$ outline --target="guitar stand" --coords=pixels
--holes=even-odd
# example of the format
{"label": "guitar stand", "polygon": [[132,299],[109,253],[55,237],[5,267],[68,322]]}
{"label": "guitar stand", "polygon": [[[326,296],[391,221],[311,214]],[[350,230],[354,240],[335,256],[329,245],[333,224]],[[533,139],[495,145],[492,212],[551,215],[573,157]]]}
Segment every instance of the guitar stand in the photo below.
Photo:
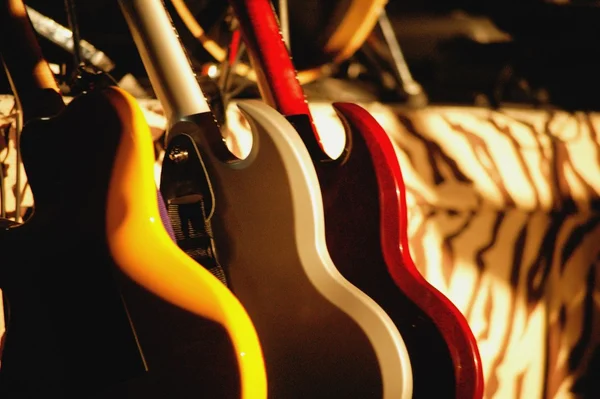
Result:
{"label": "guitar stand", "polygon": [[360,50],[358,63],[365,63],[368,70],[372,71],[371,76],[374,76],[380,86],[385,92],[394,91],[394,96],[399,96],[404,103],[410,107],[423,107],[427,105],[428,99],[423,87],[414,79],[407,64],[400,46],[395,32],[388,17],[386,10],[383,8],[380,13],[378,19],[378,25],[382,35],[376,35],[374,30],[364,43]]}
{"label": "guitar stand", "polygon": [[388,48],[393,62],[393,66],[398,80],[399,89],[402,96],[406,98],[408,105],[418,107],[426,106],[428,101],[427,96],[422,87],[413,77],[406,62],[395,33],[387,15],[385,8],[383,8],[378,19],[378,24]]}

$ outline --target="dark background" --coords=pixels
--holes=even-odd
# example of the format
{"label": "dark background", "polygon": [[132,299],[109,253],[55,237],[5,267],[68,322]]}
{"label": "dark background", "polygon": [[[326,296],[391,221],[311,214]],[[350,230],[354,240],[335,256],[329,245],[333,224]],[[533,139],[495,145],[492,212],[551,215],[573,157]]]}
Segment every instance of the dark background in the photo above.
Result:
{"label": "dark background", "polygon": [[[533,104],[548,103],[562,108],[593,110],[600,110],[600,101],[597,94],[600,87],[600,42],[600,9],[596,1],[573,1],[563,4],[539,0],[497,1],[389,0],[387,10],[412,73],[425,89],[431,103],[473,104],[484,96],[494,105],[494,101]],[[146,85],[145,71],[120,11],[116,0],[76,0],[81,36],[106,53],[117,63],[119,73],[130,72]],[[26,4],[67,26],[63,0],[26,0]],[[212,60],[185,29],[174,12],[171,12],[175,25],[195,62],[200,64]],[[57,63],[69,63],[72,56],[41,38],[40,42],[47,60]],[[509,35],[510,40],[490,43],[477,39],[480,30],[491,25]],[[197,0],[198,9],[223,9],[224,1]],[[10,90],[4,75],[0,79],[0,91],[7,94]],[[403,101],[400,97],[382,95],[383,101]],[[291,0],[292,7],[300,7],[298,0]],[[344,78],[343,67],[338,76]]]}

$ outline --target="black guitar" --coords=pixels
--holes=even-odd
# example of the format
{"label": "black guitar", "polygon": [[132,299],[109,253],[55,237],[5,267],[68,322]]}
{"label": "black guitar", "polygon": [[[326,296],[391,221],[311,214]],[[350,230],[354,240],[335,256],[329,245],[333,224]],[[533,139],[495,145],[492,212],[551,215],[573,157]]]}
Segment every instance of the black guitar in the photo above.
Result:
{"label": "black guitar", "polygon": [[161,223],[153,174],[154,159],[150,131],[134,98],[115,86],[90,88],[65,107],[48,66],[41,54],[21,0],[3,0],[0,4],[0,52],[26,121],[21,137],[22,158],[34,198],[34,214],[22,225],[4,226],[0,232],[0,287],[7,299],[8,317],[5,345],[0,372],[0,398],[127,398],[266,397],[266,384],[261,349],[253,326],[245,311],[228,289],[181,251],[171,239]]}

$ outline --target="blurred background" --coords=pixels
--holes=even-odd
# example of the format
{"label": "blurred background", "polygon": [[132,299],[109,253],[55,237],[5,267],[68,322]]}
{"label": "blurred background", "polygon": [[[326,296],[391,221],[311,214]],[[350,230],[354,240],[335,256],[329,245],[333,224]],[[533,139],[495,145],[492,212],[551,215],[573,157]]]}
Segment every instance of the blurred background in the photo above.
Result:
{"label": "blurred background", "polygon": [[[598,47],[600,2],[586,0],[456,1],[426,0],[388,0],[386,8],[389,18],[411,72],[424,89],[430,103],[498,106],[498,102],[540,106],[548,105],[568,109],[597,110],[600,106],[596,93],[600,85]],[[112,0],[76,1],[81,37],[106,53],[116,66],[112,73],[118,78],[128,73],[136,77],[145,90],[151,92],[143,66],[116,1]],[[376,99],[386,102],[401,102],[406,100],[398,89],[382,80],[381,69],[391,66],[386,55],[377,54],[378,45],[365,43],[359,51],[307,86],[308,96],[334,97],[340,93],[338,84],[336,94],[330,91],[331,79],[347,83],[344,92],[358,99]],[[289,11],[292,53],[298,69],[331,61],[319,53],[318,40],[328,26],[339,20],[349,0],[325,2],[314,0],[289,0]],[[227,44],[228,32],[224,25],[226,1],[186,0],[186,4],[207,33],[223,45]],[[197,69],[215,60],[191,34],[174,10],[171,2],[167,1],[177,28]],[[68,27],[62,1],[28,0],[25,4]],[[50,42],[42,39],[44,53],[52,63],[70,65],[71,55]],[[243,96],[257,95],[253,85],[249,85],[235,95]],[[0,79],[2,94],[10,90],[3,75]]]}

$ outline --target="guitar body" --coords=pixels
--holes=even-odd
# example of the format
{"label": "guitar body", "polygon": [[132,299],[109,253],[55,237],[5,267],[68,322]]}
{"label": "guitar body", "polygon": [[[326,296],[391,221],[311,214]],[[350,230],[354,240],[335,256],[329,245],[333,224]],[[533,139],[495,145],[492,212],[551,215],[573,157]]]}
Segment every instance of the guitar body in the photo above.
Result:
{"label": "guitar body", "polygon": [[311,155],[321,188],[324,211],[327,248],[335,265],[342,275],[381,306],[395,323],[407,346],[413,371],[413,397],[418,398],[437,397],[439,392],[444,392],[444,397],[462,399],[480,399],[483,393],[483,377],[480,358],[476,342],[465,318],[453,304],[422,277],[412,262],[408,249],[406,229],[406,209],[402,176],[392,144],[384,130],[367,111],[354,104],[338,103],[333,106],[344,123],[346,134],[346,146],[341,156],[335,160],[330,159],[323,150],[300,85],[295,76],[294,67],[281,37],[278,24],[268,0],[229,0],[235,11],[257,75],[262,98],[283,114],[293,126]]}
{"label": "guitar body", "polygon": [[[378,123],[367,111],[355,104],[335,103],[334,108],[344,123],[348,143],[342,157],[334,162],[314,162],[323,195],[327,247],[332,259],[342,275],[377,302],[388,314],[400,331],[408,349],[413,370],[413,398],[435,397],[444,391],[444,398],[481,398],[483,394],[483,377],[480,357],[476,341],[463,315],[448,299],[425,280],[414,265],[409,252],[406,229],[407,221],[404,184],[395,152],[388,136]],[[309,137],[312,131],[308,117],[289,117],[298,130],[305,130],[303,137]],[[322,154],[316,153],[312,159],[318,159]]]}
{"label": "guitar body", "polygon": [[[243,309],[234,296],[213,277],[190,259],[174,244],[161,223],[153,174],[153,151],[149,129],[135,100],[119,88],[107,88],[77,97],[56,117],[28,122],[22,133],[23,160],[35,200],[35,212],[27,222],[0,230],[0,250],[3,256],[0,266],[0,287],[6,296],[9,307],[6,340],[0,372],[0,398],[56,397],[67,398],[145,398],[240,397],[242,392],[248,397],[264,397],[266,389],[262,356],[255,330]],[[91,140],[95,143],[92,149],[84,145]]]}
{"label": "guitar body", "polygon": [[[225,148],[218,129],[210,119],[210,113],[200,115],[203,119],[178,123],[172,128],[167,154],[175,149],[193,154],[188,161],[196,163],[201,159],[211,180],[215,206],[212,221],[219,260],[227,269],[232,288],[251,316],[262,343],[269,381],[269,398],[401,398],[410,396],[411,388],[410,366],[401,337],[391,321],[379,306],[343,278],[329,258],[325,245],[321,196],[316,175],[307,151],[289,123],[273,109],[258,101],[250,101],[239,104],[253,132],[253,144],[248,158],[234,161]],[[161,190],[168,201],[165,188],[178,176],[185,174],[185,162],[177,163],[165,157],[162,172]]]}

